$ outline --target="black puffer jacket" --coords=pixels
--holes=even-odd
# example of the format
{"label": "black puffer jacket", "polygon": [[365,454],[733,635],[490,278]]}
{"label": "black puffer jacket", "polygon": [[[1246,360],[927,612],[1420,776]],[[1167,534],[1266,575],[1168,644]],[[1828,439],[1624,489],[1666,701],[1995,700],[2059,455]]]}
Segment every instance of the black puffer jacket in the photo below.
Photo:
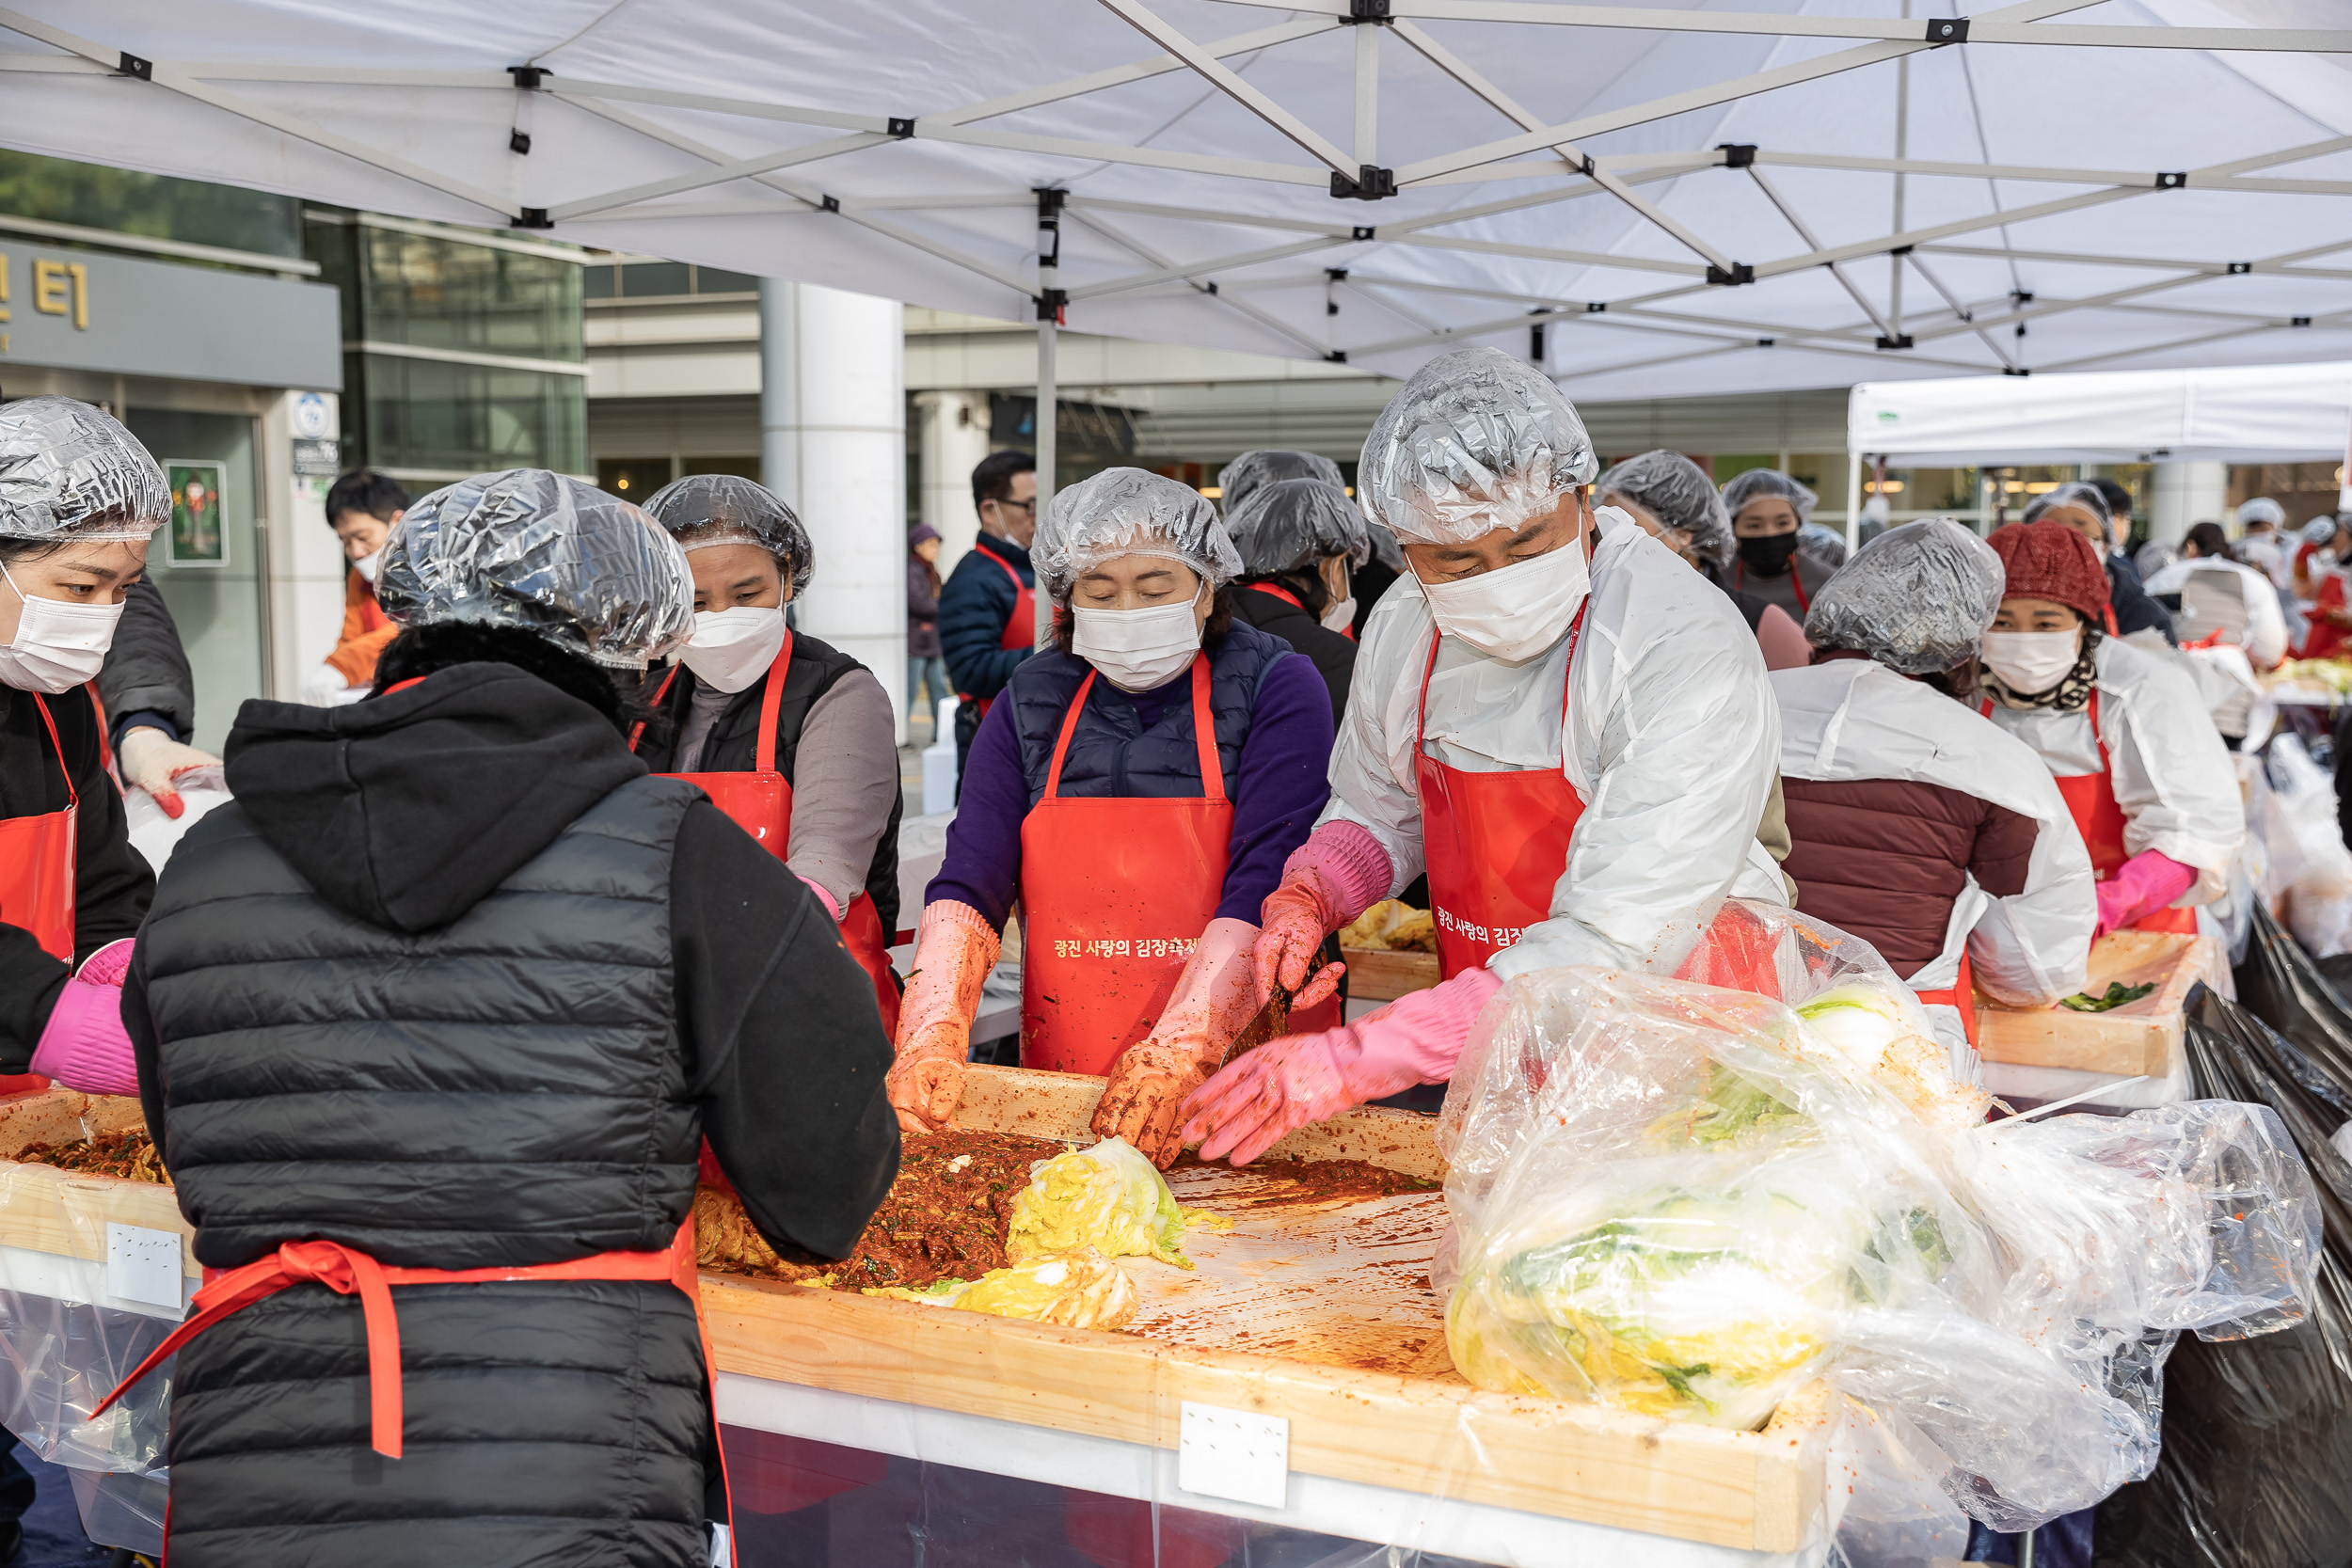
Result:
{"label": "black puffer jacket", "polygon": [[1315,614],[1269,590],[1269,586],[1255,582],[1236,586],[1232,599],[1234,616],[1281,640],[1313,662],[1330,692],[1335,730],[1343,722],[1358,648],[1356,641],[1325,627]]}
{"label": "black puffer jacket", "polygon": [[196,718],[192,673],[176,624],[158,588],[144,578],[129,590],[119,622],[96,682],[116,744],[134,717],[168,721],[174,738],[188,742],[195,733]]}
{"label": "black puffer jacket", "polygon": [[[651,778],[593,709],[507,665],[466,664],[349,708],[246,703],[227,747],[235,801],[191,829],[167,867],[125,994],[146,1108],[207,1265],[239,1266],[294,1238],[332,1238],[394,1266],[519,1266],[665,1245],[690,1212],[699,1135],[707,1135],[758,1226],[775,1243],[836,1256],[851,1245],[896,1171],[897,1127],[881,1090],[890,1055],[869,986],[807,890],[688,785]],[[404,1458],[387,1462],[368,1449],[365,1344],[358,1301],[302,1284],[243,1309],[183,1348],[173,1375],[171,1550],[176,1568],[289,1568],[326,1561],[415,1564],[605,1563],[685,1568],[708,1561],[704,1521],[719,1472],[691,1304],[668,1283],[536,1282],[400,1287],[395,1291],[404,1366]]]}

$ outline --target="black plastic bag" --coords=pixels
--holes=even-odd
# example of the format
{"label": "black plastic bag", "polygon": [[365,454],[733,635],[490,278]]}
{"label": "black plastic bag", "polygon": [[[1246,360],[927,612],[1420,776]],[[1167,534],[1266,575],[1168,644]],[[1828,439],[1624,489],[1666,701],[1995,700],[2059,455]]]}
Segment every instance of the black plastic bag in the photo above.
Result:
{"label": "black plastic bag", "polygon": [[2337,1100],[2352,1094],[2352,1075],[2334,1070],[2331,1011],[2341,1020],[2343,1005],[2330,995],[2313,1017],[2296,964],[2308,971],[2309,958],[2258,910],[2255,941],[2239,979],[2242,994],[2251,969],[2270,987],[2265,1002],[2290,1001],[2311,1020],[2305,1032],[2319,1049],[2282,1037],[2251,1013],[2201,990],[2191,1003],[2186,1053],[2197,1095],[2271,1105],[2278,1112],[2315,1178],[2326,1238],[2309,1318],[2294,1329],[2214,1344],[2185,1336],[2167,1367],[2162,1453],[2150,1480],[2121,1489],[2098,1509],[2095,1559],[2101,1568],[2342,1568],[2352,1563],[2352,1167],[2328,1141]]}
{"label": "black plastic bag", "polygon": [[2352,1006],[2291,934],[2285,932],[2257,900],[2246,960],[2233,971],[2240,1006],[2299,1049],[2300,1057],[2317,1070],[2315,1075],[2295,1070],[2308,1091],[2333,1109],[2335,1119],[2328,1130],[2352,1117]]}

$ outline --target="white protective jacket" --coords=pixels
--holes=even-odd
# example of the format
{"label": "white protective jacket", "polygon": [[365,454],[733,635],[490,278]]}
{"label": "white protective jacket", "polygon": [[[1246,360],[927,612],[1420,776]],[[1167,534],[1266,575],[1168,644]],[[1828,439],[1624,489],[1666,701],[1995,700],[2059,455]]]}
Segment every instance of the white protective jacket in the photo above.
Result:
{"label": "white protective jacket", "polygon": [[2285,657],[2289,640],[2275,584],[2262,570],[2222,558],[2192,558],[2174,562],[2145,581],[2149,594],[2180,594],[2182,609],[2175,617],[2175,633],[2192,641],[2218,631],[2223,641],[2241,647],[2256,669],[2269,669]]}
{"label": "white protective jacket", "polygon": [[[2124,842],[2128,856],[2153,849],[2197,871],[2200,876],[2178,905],[2194,906],[2222,896],[2244,835],[2244,818],[2234,768],[2196,688],[2179,668],[2113,638],[2104,638],[2093,656],[2100,706],[2100,734],[2112,763],[2112,788],[2126,820]],[[2054,776],[2097,772],[2101,760],[2087,710],[2061,712],[2045,708],[2012,708],[1995,704],[1990,716],[1994,722],[2032,748]]]}
{"label": "white protective jacket", "polygon": [[[1916,990],[1948,990],[1957,979],[1963,950],[1968,955],[1977,989],[2011,1006],[2042,1007],[2082,990],[2097,915],[2094,878],[2087,850],[2054,780],[2028,747],[1966,705],[1869,660],[1843,659],[1770,676],[1782,714],[1780,769],[1783,777],[1817,781],[1903,780],[1958,790],[2033,819],[2039,826],[2023,892],[1996,899],[1969,878],[1951,912],[1943,951],[1909,981]],[[1958,1009],[1935,1005],[1927,1011],[1956,1063],[1974,1064]]]}
{"label": "white protective jacket", "polygon": [[[1442,640],[1428,695],[1426,745],[1432,757],[1465,771],[1559,768],[1585,803],[1546,918],[1488,964],[1504,980],[1541,968],[1584,963],[1671,974],[1728,895],[1785,905],[1786,890],[1774,861],[1755,840],[1779,756],[1779,721],[1757,644],[1728,597],[1642,530],[1627,526],[1607,531],[1594,554],[1589,599],[1571,670],[1566,638],[1518,666],[1498,662],[1452,639]],[[1357,821],[1382,844],[1395,871],[1392,896],[1425,868],[1413,754],[1417,707],[1435,623],[1417,578],[1408,571],[1384,596],[1369,620],[1330,768],[1332,798],[1322,819]],[[1562,682],[1572,677],[1564,726]]]}

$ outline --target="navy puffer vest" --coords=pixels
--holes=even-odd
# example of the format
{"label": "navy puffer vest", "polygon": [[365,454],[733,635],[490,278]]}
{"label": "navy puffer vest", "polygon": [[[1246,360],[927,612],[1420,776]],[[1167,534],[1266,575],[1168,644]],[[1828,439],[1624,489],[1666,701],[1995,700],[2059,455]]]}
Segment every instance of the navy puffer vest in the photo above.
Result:
{"label": "navy puffer vest", "polygon": [[[1133,702],[1098,677],[1071,742],[1061,776],[1061,794],[1073,797],[1187,798],[1203,794],[1186,673],[1155,694],[1166,705],[1147,731]],[[1210,707],[1228,797],[1233,793],[1243,745],[1250,731],[1260,683],[1276,660],[1294,654],[1289,644],[1238,620],[1210,648]],[[1022,663],[1008,684],[1032,808],[1042,797],[1059,731],[1077,689],[1092,667],[1082,658],[1049,649]]]}

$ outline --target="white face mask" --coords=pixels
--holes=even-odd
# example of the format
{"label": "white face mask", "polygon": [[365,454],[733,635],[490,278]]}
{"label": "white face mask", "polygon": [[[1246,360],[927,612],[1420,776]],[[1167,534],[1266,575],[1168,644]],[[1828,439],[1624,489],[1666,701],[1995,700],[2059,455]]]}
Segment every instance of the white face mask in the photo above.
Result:
{"label": "white face mask", "polygon": [[1540,556],[1457,581],[1421,584],[1439,628],[1488,657],[1508,663],[1521,662],[1551,647],[1565,635],[1589,590],[1588,567],[1581,542],[1573,540]]}
{"label": "white face mask", "polygon": [[375,550],[353,561],[352,565],[365,582],[373,584],[377,580],[377,576],[387,546],[379,546]]}
{"label": "white face mask", "polygon": [[1983,636],[1980,656],[1984,664],[2012,692],[2020,696],[2035,695],[2054,689],[2073,667],[2080,656],[2080,629],[2057,632],[1986,632]]}
{"label": "white face mask", "polygon": [[1352,594],[1329,605],[1320,618],[1320,624],[1325,627],[1335,632],[1343,632],[1351,626],[1357,609],[1357,602]]}
{"label": "white face mask", "polygon": [[704,683],[724,693],[736,693],[754,684],[769,670],[783,645],[787,627],[782,607],[737,607],[716,612],[696,612],[694,635],[679,658]]}
{"label": "white face mask", "polygon": [[59,694],[94,678],[103,664],[123,604],[84,605],[24,594],[1,564],[0,577],[23,602],[18,628],[10,645],[0,649],[0,684],[47,694]]}
{"label": "white face mask", "polygon": [[1200,650],[1200,627],[1195,619],[1199,594],[1192,600],[1124,610],[1073,608],[1073,650],[1121,690],[1140,692],[1155,689],[1186,667]]}

